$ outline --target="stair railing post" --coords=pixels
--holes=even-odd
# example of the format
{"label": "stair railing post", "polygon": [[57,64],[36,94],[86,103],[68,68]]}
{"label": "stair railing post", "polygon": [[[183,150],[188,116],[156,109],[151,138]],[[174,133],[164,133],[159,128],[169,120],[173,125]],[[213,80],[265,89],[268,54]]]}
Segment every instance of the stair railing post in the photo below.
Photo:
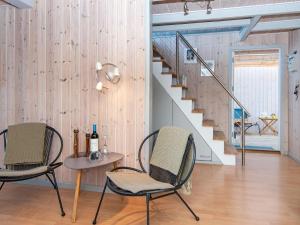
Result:
{"label": "stair railing post", "polygon": [[180,39],[179,34],[180,33],[176,32],[176,82],[177,84],[181,83],[179,81],[179,43]]}
{"label": "stair railing post", "polygon": [[241,125],[241,140],[242,156],[242,166],[246,165],[245,164],[245,112],[243,108],[242,110]]}

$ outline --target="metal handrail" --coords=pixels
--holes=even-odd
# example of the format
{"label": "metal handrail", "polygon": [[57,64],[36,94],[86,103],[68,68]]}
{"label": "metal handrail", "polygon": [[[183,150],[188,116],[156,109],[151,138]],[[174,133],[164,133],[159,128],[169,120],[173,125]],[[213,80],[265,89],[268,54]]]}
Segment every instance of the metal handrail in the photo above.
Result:
{"label": "metal handrail", "polygon": [[181,39],[184,43],[194,54],[197,58],[211,74],[216,80],[219,84],[227,93],[242,110],[241,125],[241,137],[242,157],[242,165],[245,165],[245,115],[246,113],[249,117],[251,115],[248,111],[241,103],[231,92],[223,83],[220,79],[212,70],[199,54],[194,49],[191,44],[187,41],[181,33],[177,31],[176,34],[176,69],[177,83],[179,80],[179,39]]}
{"label": "metal handrail", "polygon": [[[197,58],[205,67],[217,81],[221,86],[229,95],[236,103],[239,107],[241,107],[248,116],[250,116],[250,114],[246,109],[240,102],[226,87],[219,78],[212,70],[208,65],[202,58],[194,49],[191,45],[183,36],[180,32],[177,32],[177,36],[180,37],[187,46],[187,47],[191,49],[191,50]],[[175,71],[177,72],[177,76],[179,76],[179,71]],[[176,67],[176,70],[179,69],[179,67]],[[178,58],[179,60],[179,57]]]}

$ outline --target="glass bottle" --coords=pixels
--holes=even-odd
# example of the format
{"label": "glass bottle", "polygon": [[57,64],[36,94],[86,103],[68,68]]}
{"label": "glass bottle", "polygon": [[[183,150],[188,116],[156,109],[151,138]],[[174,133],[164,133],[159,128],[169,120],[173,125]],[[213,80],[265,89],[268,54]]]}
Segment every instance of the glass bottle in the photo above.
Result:
{"label": "glass bottle", "polygon": [[79,131],[78,129],[74,129],[74,139],[73,148],[74,158],[78,158],[79,156]]}

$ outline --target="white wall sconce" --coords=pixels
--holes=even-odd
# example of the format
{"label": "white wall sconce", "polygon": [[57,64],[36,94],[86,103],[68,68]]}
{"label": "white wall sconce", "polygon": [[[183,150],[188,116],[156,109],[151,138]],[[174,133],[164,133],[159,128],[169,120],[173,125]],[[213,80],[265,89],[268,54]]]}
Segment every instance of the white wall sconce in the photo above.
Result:
{"label": "white wall sconce", "polygon": [[99,92],[100,91],[104,88],[105,88],[100,80],[100,73],[102,70],[105,74],[106,79],[115,84],[119,82],[121,77],[119,70],[119,69],[115,64],[109,63],[101,64],[101,62],[97,62],[96,65],[96,73],[97,83],[96,88]]}

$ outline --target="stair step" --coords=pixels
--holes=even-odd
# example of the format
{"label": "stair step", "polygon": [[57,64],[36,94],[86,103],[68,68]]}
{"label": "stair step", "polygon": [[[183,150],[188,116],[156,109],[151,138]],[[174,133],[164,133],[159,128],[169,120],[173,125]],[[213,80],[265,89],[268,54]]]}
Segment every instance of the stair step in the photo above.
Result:
{"label": "stair step", "polygon": [[224,152],[225,154],[236,155],[238,154],[238,152],[235,147],[229,144],[225,143],[224,148]]}
{"label": "stair step", "polygon": [[165,75],[172,75],[173,78],[177,78],[177,77],[176,73],[172,72],[163,72],[160,74]]}
{"label": "stair step", "polygon": [[203,124],[202,122],[203,126],[208,127],[214,127],[214,125],[215,125],[213,120],[203,120]]}
{"label": "stair step", "polygon": [[213,134],[213,139],[216,140],[225,140],[225,138],[226,140],[225,135],[223,131],[214,131]]}
{"label": "stair step", "polygon": [[153,59],[153,62],[162,62],[164,68],[165,67],[166,67],[170,69],[173,68],[163,59]]}
{"label": "stair step", "polygon": [[197,109],[193,109],[192,112],[193,113],[202,113],[203,114],[205,110],[204,109],[196,108]]}
{"label": "stair step", "polygon": [[196,101],[196,98],[192,97],[182,97],[182,100],[189,100]]}
{"label": "stair step", "polygon": [[172,85],[171,87],[176,88],[188,89],[188,87],[184,85],[180,84],[174,84],[176,85]]}

